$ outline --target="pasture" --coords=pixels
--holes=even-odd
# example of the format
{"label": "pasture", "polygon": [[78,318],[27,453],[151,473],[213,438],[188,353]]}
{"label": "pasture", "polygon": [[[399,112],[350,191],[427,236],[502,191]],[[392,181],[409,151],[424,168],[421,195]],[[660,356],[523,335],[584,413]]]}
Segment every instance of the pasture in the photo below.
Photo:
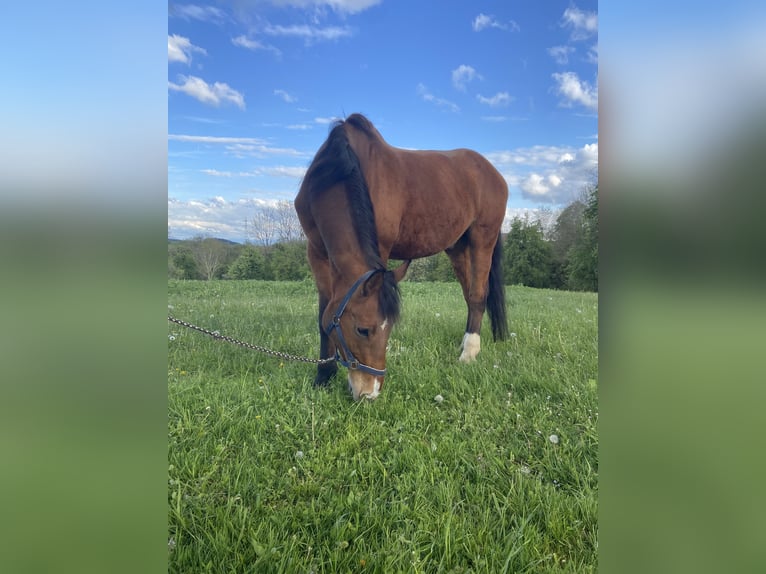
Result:
{"label": "pasture", "polygon": [[[353,403],[342,367],[328,390],[313,389],[314,365],[272,358],[168,323],[168,572],[285,572],[316,573],[355,572],[593,572],[597,570],[598,410],[597,294],[506,287],[510,339],[494,344],[485,316],[481,352],[473,365],[457,362],[467,314],[458,283],[401,283],[403,312],[389,342],[386,383],[378,400]],[[318,357],[317,296],[312,282],[212,281],[169,281],[169,314],[239,339],[293,354]]]}

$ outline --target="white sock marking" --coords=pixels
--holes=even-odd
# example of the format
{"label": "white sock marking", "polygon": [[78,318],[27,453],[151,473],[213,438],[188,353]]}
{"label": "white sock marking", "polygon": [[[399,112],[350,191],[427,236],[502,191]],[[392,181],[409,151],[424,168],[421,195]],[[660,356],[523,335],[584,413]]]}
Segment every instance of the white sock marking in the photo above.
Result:
{"label": "white sock marking", "polygon": [[465,363],[472,362],[476,357],[480,351],[480,335],[477,333],[465,333],[462,344],[462,352],[459,358],[460,361]]}

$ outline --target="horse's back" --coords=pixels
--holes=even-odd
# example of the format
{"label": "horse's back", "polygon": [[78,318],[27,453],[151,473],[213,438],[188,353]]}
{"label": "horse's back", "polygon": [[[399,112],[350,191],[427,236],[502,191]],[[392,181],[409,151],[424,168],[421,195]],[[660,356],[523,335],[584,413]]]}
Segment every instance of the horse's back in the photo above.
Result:
{"label": "horse's back", "polygon": [[389,243],[392,255],[398,258],[421,257],[440,252],[458,241],[468,229],[475,225],[492,230],[496,237],[504,217],[508,192],[505,180],[489,161],[477,152],[465,148],[442,151],[420,150],[402,150],[391,148],[396,152],[379,167],[371,178],[370,192],[373,197],[381,242]]}

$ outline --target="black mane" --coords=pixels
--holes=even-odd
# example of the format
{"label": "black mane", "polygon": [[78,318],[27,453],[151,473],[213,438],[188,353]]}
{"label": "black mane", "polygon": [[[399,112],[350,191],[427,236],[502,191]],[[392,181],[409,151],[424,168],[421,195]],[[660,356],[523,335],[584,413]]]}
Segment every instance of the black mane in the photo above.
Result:
{"label": "black mane", "polygon": [[347,124],[361,131],[370,138],[376,139],[380,137],[371,122],[361,114],[353,114],[345,120],[338,120],[333,124],[327,139],[316,154],[305,175],[304,183],[309,185],[309,194],[315,196],[336,185],[343,184],[346,190],[351,218],[361,251],[369,268],[383,270],[383,280],[379,295],[380,312],[391,321],[397,321],[400,311],[400,301],[399,290],[392,272],[386,271],[386,266],[380,255],[374,209],[359,158],[349,142],[344,126]]}

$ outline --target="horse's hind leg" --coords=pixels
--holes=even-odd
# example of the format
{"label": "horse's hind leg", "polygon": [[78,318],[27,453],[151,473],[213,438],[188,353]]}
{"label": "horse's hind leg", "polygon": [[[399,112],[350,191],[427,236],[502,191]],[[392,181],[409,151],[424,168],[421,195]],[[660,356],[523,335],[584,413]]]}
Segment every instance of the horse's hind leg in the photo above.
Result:
{"label": "horse's hind leg", "polygon": [[[330,299],[331,285],[330,264],[325,253],[324,255],[310,243],[308,250],[308,258],[316,283],[319,296],[318,324],[320,335],[320,358],[334,357],[335,347],[324,330],[322,318]],[[316,377],[313,382],[314,386],[327,386],[330,379],[337,373],[337,366],[336,361],[318,365]]]}
{"label": "horse's hind leg", "polygon": [[474,361],[481,348],[480,334],[483,317],[485,311],[488,288],[488,278],[491,266],[492,246],[486,248],[480,242],[477,246],[476,239],[469,230],[447,253],[450,258],[453,268],[462,288],[468,311],[465,333],[462,342],[462,350],[459,360],[466,363]]}
{"label": "horse's hind leg", "polygon": [[466,234],[452,247],[446,251],[452,264],[453,269],[462,289],[464,298],[468,307],[468,315],[465,332],[461,345],[461,354],[459,358],[460,362],[470,362],[474,360],[480,351],[480,335],[481,323],[484,311],[484,300],[477,301],[473,287],[473,263],[472,252]]}

